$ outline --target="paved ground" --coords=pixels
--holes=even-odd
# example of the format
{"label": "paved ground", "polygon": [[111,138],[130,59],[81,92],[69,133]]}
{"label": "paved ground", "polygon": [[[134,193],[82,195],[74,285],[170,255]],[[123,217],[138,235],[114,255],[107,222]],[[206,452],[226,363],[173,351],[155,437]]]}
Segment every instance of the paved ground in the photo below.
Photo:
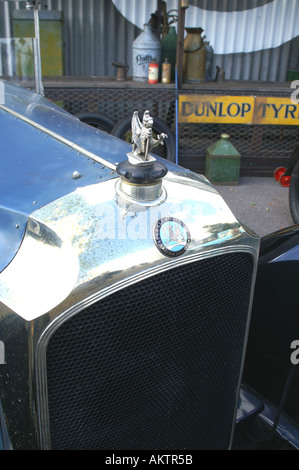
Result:
{"label": "paved ground", "polygon": [[217,190],[222,196],[236,217],[240,222],[245,224],[259,235],[263,236],[285,227],[293,225],[293,221],[290,214],[288,197],[289,189],[280,185],[273,177],[240,177],[238,186],[215,186]]}

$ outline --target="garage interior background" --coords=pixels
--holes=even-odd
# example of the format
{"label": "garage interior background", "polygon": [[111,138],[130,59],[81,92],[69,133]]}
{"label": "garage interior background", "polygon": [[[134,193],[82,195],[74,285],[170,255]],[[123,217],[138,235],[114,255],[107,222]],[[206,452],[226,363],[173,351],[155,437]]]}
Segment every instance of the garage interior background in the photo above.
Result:
{"label": "garage interior background", "polygon": [[[191,87],[183,85],[184,93],[257,96],[289,97],[291,93],[288,71],[299,71],[299,28],[297,0],[190,0],[186,15],[185,26],[201,26],[204,30],[204,35],[214,48],[213,71],[220,65],[225,71],[225,83],[217,84],[213,81]],[[136,108],[136,95],[133,84],[122,89],[115,87],[115,68],[111,63],[118,62],[129,65],[129,76],[132,69],[132,42],[141,33],[143,24],[149,21],[151,14],[157,10],[157,0],[41,0],[41,10],[61,12],[62,50],[62,70],[59,74],[70,79],[67,86],[57,86],[45,79],[45,95],[64,105],[70,112],[99,111],[107,114],[116,122]],[[179,164],[203,172],[207,147],[218,139],[223,131],[231,135],[231,141],[242,155],[241,174],[272,174],[273,169],[286,162],[298,141],[297,125],[290,126],[199,123],[201,124],[179,124],[178,157]],[[148,106],[175,131],[175,102],[177,95],[174,85],[167,88],[160,85],[152,87],[145,84],[144,88],[136,90],[139,97],[138,108],[141,112]],[[24,2],[0,2],[0,38],[9,38],[14,36],[13,12],[24,8]],[[103,88],[99,80],[96,87],[77,82],[80,77],[109,77]],[[167,0],[167,11],[178,8],[178,0]]]}

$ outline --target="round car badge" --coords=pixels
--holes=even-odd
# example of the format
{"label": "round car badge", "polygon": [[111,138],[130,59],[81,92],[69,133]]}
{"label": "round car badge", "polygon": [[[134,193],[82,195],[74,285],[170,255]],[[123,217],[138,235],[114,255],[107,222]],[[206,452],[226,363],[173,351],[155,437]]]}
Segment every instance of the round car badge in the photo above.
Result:
{"label": "round car badge", "polygon": [[154,240],[156,245],[161,252],[165,255],[171,257],[175,257],[180,255],[184,253],[187,249],[190,243],[191,239],[189,230],[183,222],[173,217],[167,217],[158,220],[154,227]]}

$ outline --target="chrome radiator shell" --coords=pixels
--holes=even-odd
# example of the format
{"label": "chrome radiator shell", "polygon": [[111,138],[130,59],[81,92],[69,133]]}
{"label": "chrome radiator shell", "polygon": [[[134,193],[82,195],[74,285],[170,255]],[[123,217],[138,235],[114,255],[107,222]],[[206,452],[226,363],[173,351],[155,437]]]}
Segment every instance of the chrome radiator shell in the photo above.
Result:
{"label": "chrome radiator shell", "polygon": [[[169,172],[162,182],[167,196],[165,201],[154,207],[136,203],[130,204],[118,197],[116,190],[118,178],[114,177],[107,181],[79,189],[33,212],[29,218],[26,233],[18,254],[0,275],[1,324],[7,353],[7,366],[2,378],[3,395],[1,399],[13,448],[51,449],[51,435],[47,397],[47,348],[52,336],[66,322],[84,309],[117,292],[166,271],[175,269],[198,261],[231,253],[247,253],[253,257],[253,269],[250,289],[253,290],[259,243],[259,238],[238,222],[217,192],[205,178],[182,170],[177,172]],[[170,258],[159,251],[153,239],[154,226],[158,220],[166,217],[174,217],[182,221],[190,232],[191,240],[187,250],[181,256]],[[244,325],[243,353],[245,349],[248,325]],[[242,361],[236,386],[240,387]],[[248,304],[248,322],[251,305],[251,299]]]}

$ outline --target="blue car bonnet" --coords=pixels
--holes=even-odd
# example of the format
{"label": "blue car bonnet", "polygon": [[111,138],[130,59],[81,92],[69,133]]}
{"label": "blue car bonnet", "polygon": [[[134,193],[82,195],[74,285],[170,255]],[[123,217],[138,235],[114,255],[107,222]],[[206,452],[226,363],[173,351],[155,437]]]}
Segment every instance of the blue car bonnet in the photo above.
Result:
{"label": "blue car bonnet", "polygon": [[[22,241],[25,231],[28,217],[32,212],[49,203],[75,190],[79,187],[97,183],[115,177],[113,166],[117,164],[119,159],[124,159],[127,151],[130,146],[122,141],[82,123],[77,119],[37,94],[12,84],[1,82],[5,84],[4,102],[0,109],[1,149],[0,194],[0,272],[5,268],[15,255]],[[43,131],[43,127],[56,134],[97,155],[102,159],[107,161],[107,165],[102,165],[75,149]],[[74,172],[82,177],[78,178],[73,177]],[[32,121],[38,125],[33,126]]]}
{"label": "blue car bonnet", "polygon": [[[115,171],[117,164],[126,159],[131,146],[126,142],[85,124],[53,103],[38,94],[19,86],[0,80],[1,89],[4,93],[0,104],[1,154],[0,193],[0,272],[6,267],[16,254],[23,239],[29,214],[41,207],[81,187],[118,177]],[[174,171],[183,170],[176,165],[163,159],[169,170]],[[81,178],[73,178],[74,172]]]}
{"label": "blue car bonnet", "polygon": [[[16,254],[24,236],[28,217],[31,213],[43,206],[81,187],[117,177],[115,171],[117,164],[126,159],[131,147],[128,143],[83,123],[78,119],[38,94],[17,85],[0,81],[5,96],[0,106],[1,152],[0,191],[0,272],[6,267]],[[163,159],[169,170],[174,171],[183,169]],[[100,163],[88,156],[88,152],[99,159]],[[74,171],[80,178],[73,178]]]}

